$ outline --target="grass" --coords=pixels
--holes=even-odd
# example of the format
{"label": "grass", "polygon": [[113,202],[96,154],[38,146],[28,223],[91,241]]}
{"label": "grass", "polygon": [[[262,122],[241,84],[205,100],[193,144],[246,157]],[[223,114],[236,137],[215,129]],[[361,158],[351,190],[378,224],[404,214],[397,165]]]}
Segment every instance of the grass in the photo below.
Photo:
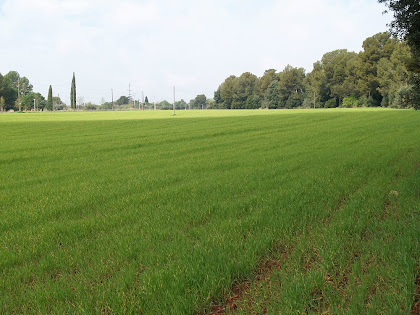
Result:
{"label": "grass", "polygon": [[[165,111],[78,113],[20,113],[0,115],[0,188],[0,313],[192,313],[210,311],[212,305],[223,303],[231,295],[233,284],[250,283],[236,300],[237,310],[244,312],[296,313],[317,312],[347,313],[410,312],[415,288],[415,279],[419,262],[420,112],[401,110],[334,110],[232,111],[178,111],[176,117]],[[262,282],[256,277],[258,266],[266,259],[278,262]]]}

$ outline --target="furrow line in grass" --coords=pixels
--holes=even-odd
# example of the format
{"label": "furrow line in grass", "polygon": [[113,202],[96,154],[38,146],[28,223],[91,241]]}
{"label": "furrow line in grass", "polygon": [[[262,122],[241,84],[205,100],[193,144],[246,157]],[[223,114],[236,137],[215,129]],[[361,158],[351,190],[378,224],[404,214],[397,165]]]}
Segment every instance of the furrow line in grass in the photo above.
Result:
{"label": "furrow line in grass", "polygon": [[[290,251],[287,256],[281,255],[275,259],[270,256],[265,261],[271,261],[272,267],[268,266],[263,269],[259,266],[256,273],[252,278],[254,280],[246,280],[238,284],[234,284],[231,289],[232,295],[226,297],[223,304],[213,302],[210,307],[204,310],[204,313],[222,314],[228,311],[229,313],[239,309],[248,312],[266,312],[267,310],[263,304],[259,310],[252,309],[253,299],[252,294],[261,287],[261,282],[264,281],[269,286],[270,280],[270,276],[273,272],[282,268],[282,264],[287,263],[287,259],[290,255]],[[346,201],[349,200],[360,194],[370,186],[374,185],[378,182],[376,178],[372,178],[362,186],[356,187],[344,200],[339,198],[338,210],[343,210],[346,206]],[[312,238],[316,235],[322,235],[327,238],[325,233],[329,233],[330,225],[341,224],[340,219],[335,223],[331,223],[332,218],[337,216],[337,211],[334,211],[330,219],[321,224],[323,232],[317,227],[311,234],[304,236]],[[321,303],[323,298],[321,294],[319,297],[314,297],[315,305],[312,311],[320,311]],[[311,271],[313,262],[320,263],[321,256],[315,249],[315,261],[309,260],[310,264],[304,268]],[[405,156],[403,155],[397,156],[388,163],[389,167],[395,164],[399,165]],[[333,282],[331,276],[326,275],[328,281]],[[340,283],[340,291],[346,290]],[[293,249],[297,244],[287,246]],[[394,179],[390,178],[391,186]],[[315,222],[312,226],[319,226]],[[344,274],[344,276],[347,280],[348,275]],[[345,269],[349,272],[348,265]],[[397,167],[399,173],[401,167]]]}

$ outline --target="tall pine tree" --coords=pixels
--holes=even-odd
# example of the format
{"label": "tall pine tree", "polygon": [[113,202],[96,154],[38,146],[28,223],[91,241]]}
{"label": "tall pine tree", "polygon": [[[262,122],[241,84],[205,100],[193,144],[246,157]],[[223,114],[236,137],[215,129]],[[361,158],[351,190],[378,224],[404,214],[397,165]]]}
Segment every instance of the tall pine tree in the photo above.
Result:
{"label": "tall pine tree", "polygon": [[71,107],[72,109],[76,109],[76,85],[75,78],[75,74],[73,71],[73,76],[71,86],[71,96],[70,94]]}
{"label": "tall pine tree", "polygon": [[416,109],[420,110],[420,4],[419,0],[378,0],[379,3],[384,3],[393,13],[394,20],[390,23],[391,29],[391,33],[405,39],[411,48],[412,58],[406,61],[408,70],[412,72],[412,78],[411,80],[413,85],[410,98],[411,105]]}
{"label": "tall pine tree", "polygon": [[53,106],[52,91],[52,87],[50,84],[49,89],[47,101],[47,107],[46,105],[47,110],[51,111],[53,110]]}

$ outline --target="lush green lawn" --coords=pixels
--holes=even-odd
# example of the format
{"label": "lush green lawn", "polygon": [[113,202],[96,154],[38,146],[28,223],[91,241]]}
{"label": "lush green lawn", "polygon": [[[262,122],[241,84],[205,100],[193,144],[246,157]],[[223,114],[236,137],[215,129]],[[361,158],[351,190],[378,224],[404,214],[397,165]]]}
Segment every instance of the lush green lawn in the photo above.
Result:
{"label": "lush green lawn", "polygon": [[0,313],[20,312],[37,313],[186,313],[199,312],[228,297],[233,284],[253,278],[258,265],[266,256],[281,262],[281,267],[272,272],[269,281],[258,283],[238,303],[244,311],[293,313],[300,312],[364,313],[369,312],[409,313],[412,304],[419,256],[420,218],[420,112],[405,110],[335,110],[230,111],[178,111],[175,117],[170,111],[78,113],[0,114]]}

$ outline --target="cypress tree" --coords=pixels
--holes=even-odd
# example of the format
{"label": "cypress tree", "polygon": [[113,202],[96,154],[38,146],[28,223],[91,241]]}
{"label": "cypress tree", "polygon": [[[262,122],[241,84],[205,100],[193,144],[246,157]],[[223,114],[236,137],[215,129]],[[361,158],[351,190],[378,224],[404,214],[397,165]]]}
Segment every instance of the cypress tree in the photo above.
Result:
{"label": "cypress tree", "polygon": [[47,110],[53,111],[51,110],[53,110],[53,106],[52,91],[52,87],[50,84],[49,89],[47,103],[47,107],[46,105]]}
{"label": "cypress tree", "polygon": [[71,104],[70,104],[72,109],[76,109],[76,85],[75,78],[75,74],[73,71],[73,76],[71,86],[71,91],[70,98]]}

